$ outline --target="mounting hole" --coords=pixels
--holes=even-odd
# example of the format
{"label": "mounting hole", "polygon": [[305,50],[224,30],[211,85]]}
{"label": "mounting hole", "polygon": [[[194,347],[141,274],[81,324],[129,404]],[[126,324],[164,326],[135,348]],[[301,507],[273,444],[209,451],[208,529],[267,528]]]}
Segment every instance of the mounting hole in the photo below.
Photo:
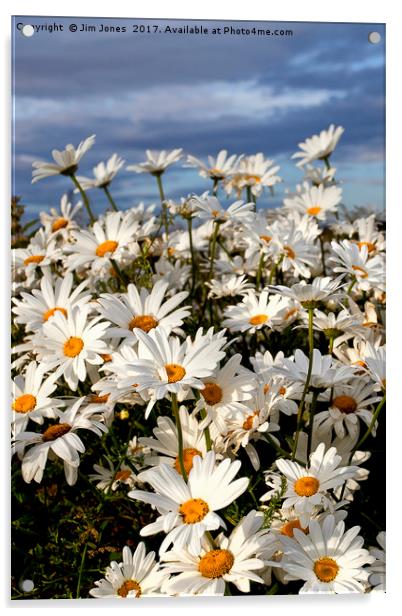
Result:
{"label": "mounting hole", "polygon": [[381,34],[378,32],[370,32],[368,38],[369,42],[373,44],[378,44],[381,40]]}
{"label": "mounting hole", "polygon": [[26,579],[20,582],[20,590],[23,592],[29,593],[30,592],[34,589],[34,583],[32,580]]}
{"label": "mounting hole", "polygon": [[23,26],[21,31],[23,35],[24,36],[28,38],[33,36],[33,35],[35,31],[33,26],[28,24],[27,24]]}

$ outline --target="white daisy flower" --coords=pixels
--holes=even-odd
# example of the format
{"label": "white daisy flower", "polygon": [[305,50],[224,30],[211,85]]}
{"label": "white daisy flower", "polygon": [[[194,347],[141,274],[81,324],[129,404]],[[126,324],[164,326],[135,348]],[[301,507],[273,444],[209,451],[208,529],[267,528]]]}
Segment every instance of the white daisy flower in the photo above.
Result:
{"label": "white daisy flower", "polygon": [[224,297],[234,297],[240,295],[244,295],[248,290],[252,288],[252,284],[246,280],[246,275],[238,276],[235,274],[230,274],[224,275],[220,279],[213,279],[205,284],[210,288],[208,295],[209,298],[216,299]]}
{"label": "white daisy flower", "polygon": [[368,580],[374,591],[380,591],[385,592],[386,586],[386,533],[382,531],[376,536],[377,543],[379,547],[371,547],[369,551],[371,556],[375,558],[375,560],[367,569],[369,576]]}
{"label": "white daisy flower", "polygon": [[[330,355],[322,355],[318,349],[314,349],[310,382],[310,388],[325,389],[346,381],[354,376],[356,371],[356,367],[342,365]],[[296,349],[293,359],[284,358],[282,366],[275,368],[275,373],[282,375],[294,381],[298,382],[305,383],[307,379],[309,359],[300,349]]]}
{"label": "white daisy flower", "polygon": [[324,185],[314,186],[309,186],[306,182],[303,186],[303,191],[293,196],[284,199],[284,206],[290,211],[296,211],[309,216],[314,217],[318,220],[325,220],[328,212],[336,212],[337,206],[341,201],[342,195],[342,189],[336,186],[325,187]]}
{"label": "white daisy flower", "polygon": [[269,291],[265,288],[259,295],[253,290],[248,290],[239,304],[234,306],[228,306],[224,311],[222,326],[228,328],[234,332],[238,331],[242,332],[247,331],[251,334],[264,327],[275,329],[275,326],[281,323],[282,317],[286,311],[284,304],[280,295],[273,295],[269,296]]}
{"label": "white daisy flower", "polygon": [[237,155],[231,155],[229,158],[227,150],[221,150],[216,157],[208,156],[208,164],[191,155],[187,156],[187,166],[195,167],[199,169],[200,176],[214,180],[222,180],[231,175],[235,169],[238,158]]}
{"label": "white daisy flower", "polygon": [[274,285],[270,286],[270,289],[301,304],[302,306],[307,308],[310,305],[317,305],[318,302],[327,301],[332,299],[337,300],[343,292],[341,290],[344,286],[343,275],[335,279],[331,277],[315,277],[311,283],[307,283],[303,280],[300,282],[290,286]]}
{"label": "white daisy flower", "polygon": [[169,283],[162,281],[157,281],[150,292],[145,288],[141,288],[139,292],[134,284],[129,284],[126,292],[119,297],[114,294],[102,294],[98,299],[98,309],[101,315],[117,327],[111,327],[108,331],[108,335],[112,338],[124,338],[124,343],[131,344],[135,343],[138,339],[134,332],[136,328],[148,333],[158,327],[163,328],[168,335],[183,324],[183,319],[191,315],[187,305],[177,310],[178,305],[188,296],[188,292],[184,291],[178,293],[164,302]]}
{"label": "white daisy flower", "polygon": [[331,154],[334,150],[345,129],[341,126],[336,127],[332,123],[327,130],[322,130],[319,135],[315,135],[298,144],[301,151],[293,154],[292,158],[299,158],[302,159],[296,163],[298,167],[302,166],[315,160],[323,160],[328,159]]}
{"label": "white daisy flower", "polygon": [[31,420],[39,424],[43,424],[44,418],[56,418],[55,409],[63,405],[62,401],[51,397],[57,386],[55,382],[55,374],[45,377],[46,371],[46,367],[33,361],[27,365],[24,375],[17,375],[12,383],[12,389],[13,431],[14,435],[25,430],[29,420]]}
{"label": "white daisy flower", "polygon": [[93,169],[94,178],[80,177],[76,177],[84,190],[88,190],[94,188],[107,188],[118,172],[124,165],[126,162],[115,153],[105,162],[102,161],[96,165]]}
{"label": "white daisy flower", "polygon": [[106,266],[110,271],[111,267],[110,258],[120,262],[129,252],[129,245],[138,238],[139,223],[130,217],[130,213],[116,212],[108,212],[102,221],[98,220],[93,224],[92,228],[78,231],[72,231],[71,235],[74,243],[64,248],[67,255],[67,266],[70,271],[90,265],[94,273]]}
{"label": "white daisy flower", "polygon": [[242,592],[250,592],[250,581],[260,583],[265,582],[255,571],[260,572],[264,566],[264,561],[260,554],[266,552],[269,541],[266,530],[261,530],[264,517],[260,512],[252,511],[239,522],[228,538],[221,534],[217,537],[215,548],[207,541],[203,541],[202,547],[197,553],[193,553],[184,546],[181,549],[175,546],[173,550],[163,554],[162,559],[169,574],[178,574],[168,580],[164,585],[165,590],[169,594],[182,596],[191,595],[199,595],[220,596],[224,595],[227,583],[232,583]]}
{"label": "white daisy flower", "polygon": [[308,536],[296,527],[293,540],[284,536],[280,539],[283,546],[284,555],[279,565],[286,573],[287,580],[300,579],[306,581],[298,593],[365,593],[365,588],[364,584],[368,577],[368,570],[363,568],[364,565],[372,563],[374,559],[363,546],[363,538],[358,535],[360,527],[356,526],[345,532],[345,524],[342,520],[335,524],[335,516],[329,515],[320,523],[315,520],[310,520]]}
{"label": "white daisy flower", "polygon": [[274,165],[274,160],[266,159],[261,152],[254,155],[247,156],[240,159],[232,175],[225,184],[225,190],[229,195],[234,189],[239,195],[245,187],[249,187],[253,195],[257,197],[261,195],[264,187],[272,187],[283,180],[277,174],[280,168],[278,165]]}
{"label": "white daisy flower", "polygon": [[119,563],[112,561],[106,569],[105,578],[95,582],[95,588],[90,589],[89,594],[94,597],[100,599],[125,598],[139,598],[142,596],[154,596],[160,594],[162,584],[169,574],[165,571],[160,569],[159,565],[155,560],[155,552],[146,553],[145,546],[141,541],[133,554],[128,546],[123,547],[123,562]]}
{"label": "white daisy flower", "polygon": [[311,165],[307,164],[305,168],[305,179],[311,182],[315,186],[323,185],[326,186],[332,184],[334,181],[334,177],[336,172],[336,168],[332,167],[329,168],[323,167],[318,168]]}
{"label": "white daisy flower", "polygon": [[68,144],[63,151],[53,150],[52,155],[55,162],[54,163],[50,163],[42,161],[36,161],[32,163],[33,168],[32,177],[32,183],[48,177],[59,175],[59,174],[68,176],[75,174],[78,168],[78,164],[85,153],[92,147],[95,142],[95,135],[92,135],[80,143],[76,149],[72,144]]}
{"label": "white daisy flower", "polygon": [[385,250],[385,242],[384,235],[378,230],[374,213],[373,215],[364,218],[360,218],[353,221],[353,226],[357,231],[359,238],[357,244],[360,250],[365,245],[367,249],[370,257],[377,253]]}
{"label": "white daisy flower", "polygon": [[278,459],[275,463],[282,474],[286,477],[287,483],[286,491],[284,495],[285,500],[283,504],[284,508],[294,507],[295,511],[300,518],[302,525],[306,526],[306,521],[316,505],[321,506],[325,509],[333,510],[333,503],[327,491],[343,484],[349,478],[354,477],[359,469],[355,466],[339,466],[342,459],[338,454],[335,447],[330,448],[325,452],[325,443],[320,443],[315,451],[311,454],[309,463],[307,467],[302,467],[298,463],[283,459]]}
{"label": "white daisy flower", "polygon": [[[178,454],[178,440],[177,427],[170,417],[166,417],[162,416],[157,418],[157,425],[153,430],[154,437],[140,437],[138,442],[152,452],[144,457],[144,465],[149,465],[156,466],[160,464],[166,464],[170,465],[181,475],[181,469]],[[184,405],[179,408],[179,414],[182,431],[183,445],[183,461],[185,470],[188,475],[193,466],[193,460],[195,456],[204,457],[207,451],[205,436],[204,431],[195,417],[194,413],[190,414]]]}
{"label": "white daisy flower", "polygon": [[385,345],[377,347],[371,344],[367,344],[365,351],[365,361],[368,373],[372,379],[376,382],[376,386],[385,392],[386,388],[386,347]]}
{"label": "white daisy flower", "polygon": [[[351,314],[345,307],[337,314],[330,312],[327,314],[317,309],[314,310],[313,323],[313,328],[317,331],[322,331],[328,339],[334,339],[334,347],[354,337],[366,338],[367,330],[363,323],[363,315],[355,313]],[[302,323],[301,327],[308,328],[308,317],[305,312],[302,316]]]}
{"label": "white daisy flower", "polygon": [[60,212],[54,208],[50,208],[50,213],[44,212],[40,212],[40,219],[45,228],[45,232],[48,234],[54,234],[61,235],[64,240],[68,239],[70,231],[79,227],[78,223],[74,219],[82,207],[81,201],[72,206],[66,193],[61,197],[60,206]]}
{"label": "white daisy flower", "polygon": [[137,173],[149,173],[156,176],[162,174],[166,169],[168,167],[178,161],[182,155],[182,149],[180,148],[169,151],[146,150],[147,159],[145,162],[128,166],[127,170],[136,172]]}
{"label": "white daisy flower", "polygon": [[49,238],[43,229],[39,229],[26,248],[20,248],[12,250],[12,259],[13,279],[20,276],[26,279],[26,284],[29,288],[38,276],[46,273],[50,273],[50,265],[62,257],[61,252],[56,246],[56,242],[55,238]]}
{"label": "white daisy flower", "polygon": [[149,483],[156,493],[135,490],[128,493],[129,497],[155,506],[160,514],[156,521],[144,527],[140,532],[141,536],[153,535],[163,530],[167,535],[160,547],[160,553],[164,553],[171,544],[180,549],[186,546],[192,554],[198,554],[201,548],[201,539],[206,531],[215,530],[225,525],[221,517],[215,512],[226,507],[245,491],[249,482],[248,478],[243,478],[232,481],[242,465],[239,461],[231,462],[228,458],[216,465],[215,453],[211,451],[206,453],[205,457],[194,456],[187,484],[179,473],[168,465],[162,465],[141,473],[138,478]]}
{"label": "white daisy flower", "polygon": [[348,240],[343,240],[339,243],[333,240],[331,245],[334,255],[331,256],[329,260],[333,267],[334,272],[346,273],[356,281],[356,289],[363,291],[369,291],[374,288],[382,290],[385,290],[385,266],[384,259],[382,254],[378,254],[370,258],[368,249],[366,245],[359,246]]}
{"label": "white daisy flower", "polygon": [[83,292],[87,285],[87,281],[83,281],[73,291],[73,275],[70,273],[66,273],[63,278],[56,278],[54,282],[52,276],[45,274],[40,282],[40,289],[33,289],[31,293],[20,292],[21,299],[13,298],[14,306],[12,310],[15,315],[15,323],[25,325],[26,331],[36,331],[41,329],[44,323],[53,317],[55,313],[60,312],[65,316],[73,309],[82,307],[91,300],[91,296],[87,293]]}
{"label": "white daisy flower", "polygon": [[[372,420],[373,412],[370,407],[382,400],[380,396],[374,394],[372,384],[359,378],[334,387],[332,394],[332,399],[328,401],[329,407],[327,410],[317,413],[314,418],[314,430],[317,430],[319,435],[330,433],[334,430],[335,434],[340,438],[344,437],[346,433],[350,434],[351,438],[357,440],[360,432],[359,418],[369,427]],[[374,426],[372,432],[374,437],[376,431]]]}
{"label": "white daisy flower", "polygon": [[123,463],[119,467],[117,472],[111,460],[107,458],[109,469],[96,464],[93,467],[95,473],[88,476],[90,481],[97,482],[95,486],[106,494],[111,490],[115,492],[122,483],[132,488],[136,485],[136,477],[129,466]]}
{"label": "white daisy flower", "polygon": [[147,334],[136,327],[135,332],[139,339],[138,354],[139,359],[132,367],[131,373],[135,380],[136,388],[139,393],[146,391],[151,395],[151,400],[147,407],[146,418],[155,402],[171,393],[177,394],[180,401],[186,396],[190,388],[202,389],[205,385],[201,379],[211,376],[218,362],[226,355],[221,349],[227,340],[223,337],[212,339],[207,335],[197,334],[194,341],[187,339],[182,345],[177,337],[168,337],[164,329],[156,328]]}
{"label": "white daisy flower", "polygon": [[233,222],[236,221],[244,222],[253,218],[254,214],[254,203],[245,203],[242,201],[237,201],[233,203],[226,209],[222,206],[219,200],[215,196],[210,196],[206,193],[200,197],[195,196],[190,199],[191,205],[196,209],[196,214],[200,219],[222,223],[229,221]]}
{"label": "white daisy flower", "polygon": [[62,375],[72,391],[76,391],[79,381],[85,381],[87,374],[87,364],[100,365],[104,363],[102,355],[108,353],[108,348],[103,338],[108,327],[109,322],[100,322],[101,317],[88,318],[89,309],[87,305],[69,310],[67,317],[59,311],[54,314],[52,318],[44,323],[41,333],[36,335],[43,365],[49,370],[57,368],[57,376]]}
{"label": "white daisy flower", "polygon": [[56,411],[59,421],[48,426],[42,433],[28,432],[20,432],[15,438],[14,449],[18,454],[27,447],[33,445],[24,454],[22,462],[22,477],[28,484],[33,480],[37,483],[41,482],[48,458],[51,454],[63,460],[66,479],[69,485],[75,485],[77,478],[77,470],[80,463],[79,453],[85,452],[85,447],[77,433],[79,429],[89,430],[100,436],[107,431],[106,426],[92,418],[91,412],[80,408],[85,398],[78,398],[72,406],[63,412]]}
{"label": "white daisy flower", "polygon": [[225,434],[227,428],[226,421],[229,418],[233,418],[240,414],[243,415],[247,410],[247,406],[243,403],[252,398],[252,393],[256,387],[256,379],[252,372],[241,366],[241,362],[242,358],[240,354],[236,354],[223,366],[217,370],[203,382],[203,386],[200,390],[201,396],[196,405],[194,410],[198,411],[205,409],[207,413],[207,418],[201,424],[203,428],[212,421],[221,434]]}

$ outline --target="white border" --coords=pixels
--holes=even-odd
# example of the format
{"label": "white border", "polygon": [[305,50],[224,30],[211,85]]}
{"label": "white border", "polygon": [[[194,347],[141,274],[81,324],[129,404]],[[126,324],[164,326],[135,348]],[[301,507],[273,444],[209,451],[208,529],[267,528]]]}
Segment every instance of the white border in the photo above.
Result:
{"label": "white border", "polygon": [[[401,123],[400,68],[402,29],[402,11],[400,3],[389,0],[378,2],[353,2],[349,0],[330,2],[323,0],[286,0],[286,4],[251,1],[236,4],[231,0],[205,0],[196,4],[176,0],[164,1],[158,0],[141,5],[117,0],[103,5],[85,0],[70,0],[62,5],[49,0],[38,0],[34,3],[27,0],[7,0],[2,3],[0,24],[3,55],[2,119],[1,162],[3,195],[1,221],[1,241],[0,276],[4,290],[0,302],[2,313],[2,391],[3,396],[1,433],[3,444],[1,458],[3,469],[4,502],[9,504],[8,479],[8,419],[5,410],[8,406],[7,396],[9,299],[5,281],[9,279],[9,238],[8,215],[10,188],[10,102],[8,85],[10,74],[10,18],[12,14],[23,15],[128,17],[253,20],[280,21],[307,21],[387,23],[387,215],[389,244],[387,274],[389,290],[388,318],[389,344],[388,365],[389,369],[388,440],[387,448],[388,468],[388,549],[390,564],[388,568],[388,592],[385,597],[379,594],[368,597],[245,597],[221,600],[185,600],[141,601],[132,606],[113,603],[113,607],[134,609],[152,613],[160,611],[169,615],[185,610],[193,615],[203,614],[210,609],[225,613],[251,608],[284,614],[311,614],[312,610],[331,615],[345,609],[377,615],[379,609],[389,609],[401,603],[398,593],[400,587],[401,553],[400,507],[396,499],[401,493],[402,484],[400,467],[402,406],[397,386],[397,379],[401,380],[401,362],[398,351],[401,344],[402,269],[401,190],[400,141],[402,137]],[[35,611],[50,608],[73,608],[79,611],[112,608],[101,601],[16,602],[8,603],[9,589],[8,533],[9,507],[0,507],[3,544],[0,575],[1,585],[1,607],[21,612],[27,608]]]}

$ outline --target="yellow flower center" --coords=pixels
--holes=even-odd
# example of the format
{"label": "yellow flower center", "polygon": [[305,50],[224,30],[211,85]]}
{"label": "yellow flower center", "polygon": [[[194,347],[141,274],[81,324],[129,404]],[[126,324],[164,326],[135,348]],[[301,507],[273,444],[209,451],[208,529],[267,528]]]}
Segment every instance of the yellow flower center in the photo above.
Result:
{"label": "yellow flower center", "polygon": [[308,497],[313,495],[317,493],[319,488],[320,482],[314,477],[307,476],[299,478],[294,485],[294,490],[298,496],[303,496]]}
{"label": "yellow flower center", "polygon": [[295,519],[287,522],[280,528],[280,533],[290,538],[294,538],[294,529],[296,528],[302,531],[307,535],[309,531],[308,528],[304,528],[302,527],[299,519]]}
{"label": "yellow flower center", "polygon": [[298,308],[294,307],[294,308],[289,309],[284,316],[285,321],[286,320],[292,317],[296,314],[298,313]]}
{"label": "yellow flower center", "polygon": [[90,403],[97,403],[102,404],[107,402],[109,398],[109,394],[106,394],[102,396],[100,395],[92,394],[90,397]]}
{"label": "yellow flower center", "polygon": [[[184,448],[183,451],[183,462],[186,473],[188,475],[193,466],[193,458],[198,455],[202,457],[202,453],[198,450],[194,448]],[[176,457],[174,465],[175,470],[181,475],[181,468],[180,464],[179,457]]]}
{"label": "yellow flower center", "polygon": [[219,179],[223,179],[224,177],[224,172],[221,170],[217,168],[212,168],[209,170],[209,174],[212,178]]}
{"label": "yellow flower center", "polygon": [[212,382],[206,382],[203,390],[201,390],[201,393],[207,403],[212,406],[218,403],[222,400],[223,395],[223,391],[221,387],[217,384]]}
{"label": "yellow flower center", "polygon": [[43,317],[43,321],[45,322],[57,312],[55,311],[60,311],[66,318],[67,316],[67,310],[64,308],[56,306],[57,307],[55,307],[44,312]]}
{"label": "yellow flower center", "polygon": [[257,326],[255,325],[260,325],[264,323],[269,319],[268,315],[264,314],[259,314],[251,317],[250,316],[249,323],[252,325]]}
{"label": "yellow flower center", "polygon": [[54,221],[51,228],[53,232],[59,231],[60,229],[65,228],[68,224],[68,220],[62,217],[60,217]]}
{"label": "yellow flower center", "polygon": [[198,569],[202,576],[208,578],[213,579],[221,577],[226,574],[229,573],[234,563],[234,556],[230,551],[223,549],[216,549],[208,552],[201,558],[198,565]]}
{"label": "yellow flower center", "polygon": [[84,343],[82,339],[78,337],[70,337],[64,344],[63,349],[64,355],[72,358],[77,356],[82,350],[84,346]]}
{"label": "yellow flower center", "polygon": [[31,255],[24,260],[24,265],[28,265],[32,263],[36,263],[37,264],[41,263],[44,258],[44,255]]}
{"label": "yellow flower center", "polygon": [[368,251],[369,253],[375,251],[376,249],[375,243],[374,245],[373,243],[366,241],[361,241],[363,242],[358,242],[358,245],[359,249],[363,247],[363,246],[367,246]]}
{"label": "yellow flower center", "polygon": [[291,259],[295,259],[296,254],[295,253],[293,249],[289,246],[285,245],[287,246],[284,246],[284,251],[287,257]]}
{"label": "yellow flower center", "polygon": [[270,391],[271,387],[271,385],[267,383],[268,384],[265,384],[263,388],[263,392],[265,395]]}
{"label": "yellow flower center", "polygon": [[329,557],[323,557],[315,561],[313,569],[315,574],[320,581],[327,583],[333,581],[336,577],[339,571],[339,567],[335,560]]}
{"label": "yellow flower center", "polygon": [[212,210],[211,213],[214,218],[218,217],[220,213],[218,210]]}
{"label": "yellow flower center", "polygon": [[98,245],[96,249],[96,255],[99,257],[103,257],[108,253],[113,253],[116,249],[118,246],[118,242],[111,240],[106,240],[106,241]]}
{"label": "yellow flower center", "polygon": [[100,355],[104,362],[108,362],[112,361],[112,355],[110,354],[100,354]]}
{"label": "yellow flower center", "polygon": [[170,257],[174,256],[174,255],[176,251],[177,250],[173,247],[168,247],[167,250],[167,255]]}
{"label": "yellow flower center", "polygon": [[158,321],[154,317],[150,315],[139,315],[132,318],[130,322],[128,327],[131,331],[135,328],[139,328],[147,333],[158,325]]}
{"label": "yellow flower center", "polygon": [[20,413],[27,413],[33,410],[36,406],[36,397],[31,394],[23,394],[15,399],[12,405],[13,410]]}
{"label": "yellow flower center", "polygon": [[52,441],[63,436],[71,430],[71,426],[66,423],[61,423],[48,427],[42,435],[42,441],[47,442]]}
{"label": "yellow flower center", "polygon": [[247,174],[244,176],[245,181],[251,183],[260,183],[261,181],[261,177],[257,175]]}
{"label": "yellow flower center", "polygon": [[204,500],[196,498],[198,499],[191,499],[187,501],[180,505],[179,509],[179,513],[182,517],[185,524],[194,524],[199,522],[203,520],[209,511],[209,506]]}
{"label": "yellow flower center", "polygon": [[359,266],[355,265],[352,265],[352,268],[356,273],[358,275],[362,278],[367,278],[368,276],[368,275],[367,271],[363,268]]}
{"label": "yellow flower center", "polygon": [[242,426],[243,430],[251,430],[253,426],[253,421],[255,417],[259,415],[259,411],[255,411],[255,412],[247,417]]}
{"label": "yellow flower center", "polygon": [[282,386],[282,388],[281,386],[278,393],[283,396],[284,395],[285,395],[287,390],[286,387]]}
{"label": "yellow flower center", "polygon": [[124,481],[128,479],[131,475],[131,471],[129,470],[119,470],[115,475],[114,479],[118,481]]}
{"label": "yellow flower center", "polygon": [[308,208],[307,211],[308,214],[314,216],[319,214],[320,213],[322,208],[321,207],[317,205],[318,206],[313,206]]}
{"label": "yellow flower center", "polygon": [[140,598],[142,592],[140,584],[133,580],[126,580],[122,585],[117,591],[117,593],[120,597],[125,598],[126,598],[131,591],[135,591],[135,596],[136,598]]}
{"label": "yellow flower center", "polygon": [[186,373],[186,370],[181,365],[177,364],[166,364],[164,367],[168,378],[168,382],[170,383],[174,383],[179,381],[182,380]]}
{"label": "yellow flower center", "polygon": [[336,396],[333,400],[333,405],[339,409],[342,413],[346,414],[350,414],[355,412],[357,408],[357,403],[352,397],[345,395]]}
{"label": "yellow flower center", "polygon": [[269,243],[272,239],[272,237],[267,235],[261,235],[259,236],[261,240],[266,241],[264,242]]}

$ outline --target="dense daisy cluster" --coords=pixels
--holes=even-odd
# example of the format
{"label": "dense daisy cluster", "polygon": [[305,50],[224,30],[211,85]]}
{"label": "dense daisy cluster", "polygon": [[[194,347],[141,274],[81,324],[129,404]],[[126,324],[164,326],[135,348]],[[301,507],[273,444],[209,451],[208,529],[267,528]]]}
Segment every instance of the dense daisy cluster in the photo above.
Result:
{"label": "dense daisy cluster", "polygon": [[[263,210],[257,202],[265,190],[270,195],[281,180],[279,166],[259,153],[250,156],[229,154],[224,150],[204,161],[177,150],[146,152],[146,161],[126,167],[129,172],[148,174],[161,203],[118,210],[111,184],[127,163],[116,154],[95,166],[92,178],[78,175],[86,152],[95,145],[95,136],[52,153],[54,162],[34,162],[33,182],[61,174],[74,192],[62,195],[59,207],[40,214],[40,227],[13,251],[13,320],[12,443],[13,461],[26,483],[41,483],[51,467],[60,468],[58,481],[109,497],[120,492],[135,519],[141,515],[142,525],[136,546],[120,537],[121,562],[105,560],[104,578],[93,580],[89,595],[96,598],[133,598],[159,596],[296,593],[361,593],[385,589],[385,532],[378,534],[378,548],[373,545],[381,519],[372,530],[356,504],[360,490],[371,489],[368,462],[372,449],[378,465],[383,462],[381,448],[375,445],[385,406],[385,244],[383,222],[370,213],[354,219],[342,202],[342,187],[329,160],[344,130],[333,125],[303,142],[294,157],[305,176],[293,191],[286,190],[282,206]],[[172,202],[164,193],[163,175],[177,161],[198,169],[207,190]],[[90,190],[103,190],[110,208],[96,218],[91,208]],[[113,437],[113,456],[104,444]],[[90,458],[91,470],[81,464]]]}

